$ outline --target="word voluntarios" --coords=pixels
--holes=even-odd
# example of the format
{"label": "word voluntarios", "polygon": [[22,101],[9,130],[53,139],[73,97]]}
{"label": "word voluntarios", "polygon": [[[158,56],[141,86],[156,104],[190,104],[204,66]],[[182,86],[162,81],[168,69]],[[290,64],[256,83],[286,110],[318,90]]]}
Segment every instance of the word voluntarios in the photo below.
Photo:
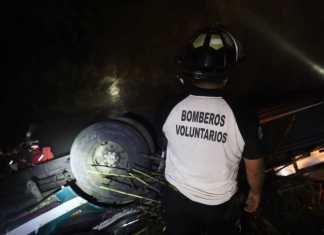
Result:
{"label": "word voluntarios", "polygon": [[[205,140],[222,143],[226,143],[228,134],[224,132],[217,130],[211,130],[207,128],[196,127],[183,125],[176,125],[176,134],[182,136],[194,138],[199,138]],[[223,127],[225,124],[226,116],[224,115],[205,112],[186,110],[182,110],[181,115],[181,121],[184,122],[202,123],[210,125],[215,126]]]}

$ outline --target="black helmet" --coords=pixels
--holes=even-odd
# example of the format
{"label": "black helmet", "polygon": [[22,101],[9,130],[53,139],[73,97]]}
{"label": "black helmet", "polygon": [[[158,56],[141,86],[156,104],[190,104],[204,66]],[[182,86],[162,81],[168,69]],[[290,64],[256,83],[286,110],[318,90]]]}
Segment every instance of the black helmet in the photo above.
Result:
{"label": "black helmet", "polygon": [[196,34],[190,42],[181,52],[177,59],[180,70],[178,74],[179,78],[188,78],[195,80],[200,80],[221,81],[225,79],[228,68],[238,63],[244,57],[241,45],[235,37],[221,26],[210,28],[201,31]]}

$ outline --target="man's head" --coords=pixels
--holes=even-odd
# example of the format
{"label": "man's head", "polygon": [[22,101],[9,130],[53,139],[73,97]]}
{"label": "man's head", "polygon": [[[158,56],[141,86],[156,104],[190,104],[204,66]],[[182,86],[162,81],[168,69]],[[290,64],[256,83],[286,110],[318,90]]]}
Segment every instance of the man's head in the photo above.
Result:
{"label": "man's head", "polygon": [[197,33],[190,42],[183,50],[181,54],[178,58],[178,63],[180,66],[180,70],[179,77],[183,80],[188,81],[195,86],[206,89],[221,89],[226,85],[228,78],[227,73],[230,68],[238,63],[243,57],[242,47],[232,34],[227,31],[222,27],[218,26],[219,27],[208,28]]}

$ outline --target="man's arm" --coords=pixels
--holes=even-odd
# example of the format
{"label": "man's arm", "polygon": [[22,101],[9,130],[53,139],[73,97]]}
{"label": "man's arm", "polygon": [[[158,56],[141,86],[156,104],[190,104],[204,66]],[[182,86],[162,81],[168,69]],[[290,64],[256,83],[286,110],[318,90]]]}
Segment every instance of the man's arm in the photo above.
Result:
{"label": "man's arm", "polygon": [[246,202],[246,207],[244,208],[247,212],[251,213],[255,213],[259,206],[261,200],[261,196],[263,184],[264,175],[263,164],[263,158],[253,159],[248,159],[244,158],[244,161],[246,170],[247,180],[250,187],[250,188]]}

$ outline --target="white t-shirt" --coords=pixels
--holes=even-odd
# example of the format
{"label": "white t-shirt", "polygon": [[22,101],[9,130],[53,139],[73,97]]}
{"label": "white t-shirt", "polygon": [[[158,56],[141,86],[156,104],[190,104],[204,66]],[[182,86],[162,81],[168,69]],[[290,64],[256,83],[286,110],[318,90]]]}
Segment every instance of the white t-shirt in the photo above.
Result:
{"label": "white t-shirt", "polygon": [[196,95],[189,95],[172,109],[163,126],[163,131],[168,141],[166,160],[165,176],[167,181],[174,186],[184,195],[193,201],[208,205],[216,205],[224,203],[232,197],[237,190],[237,183],[236,181],[239,163],[241,159],[244,150],[245,142],[242,136],[235,116],[229,104],[221,97],[200,96]]}

